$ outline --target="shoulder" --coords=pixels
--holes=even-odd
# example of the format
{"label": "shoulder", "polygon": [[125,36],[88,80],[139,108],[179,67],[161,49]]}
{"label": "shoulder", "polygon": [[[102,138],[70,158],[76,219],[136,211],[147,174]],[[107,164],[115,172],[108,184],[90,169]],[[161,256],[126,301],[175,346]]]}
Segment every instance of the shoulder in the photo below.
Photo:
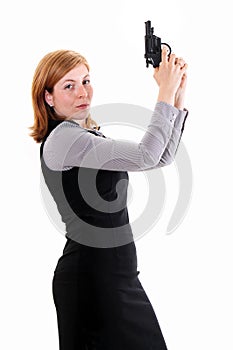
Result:
{"label": "shoulder", "polygon": [[[99,132],[100,126],[98,128],[94,128],[90,129],[91,128],[84,128],[79,125],[79,124],[72,120],[66,120],[59,124],[60,128],[61,129],[68,128],[76,128],[76,131],[78,127],[79,128],[79,132],[89,133],[106,138],[104,135],[100,130]],[[59,129],[56,130],[59,131]]]}
{"label": "shoulder", "polygon": [[46,141],[47,145],[49,141],[53,139],[53,140],[62,137],[66,137],[64,136],[68,135],[86,132],[80,125],[72,121],[69,121],[65,120],[60,123],[52,130],[47,139]]}
{"label": "shoulder", "polygon": [[101,137],[106,138],[99,130],[93,129],[89,129],[81,127],[78,123],[70,120],[64,120],[55,127],[51,132],[47,138],[45,142],[44,147],[45,152],[53,150],[53,152],[62,151],[62,149],[66,149],[75,143],[79,142],[78,143],[81,148],[85,147],[86,148],[89,143],[94,143],[96,139],[96,135]]}

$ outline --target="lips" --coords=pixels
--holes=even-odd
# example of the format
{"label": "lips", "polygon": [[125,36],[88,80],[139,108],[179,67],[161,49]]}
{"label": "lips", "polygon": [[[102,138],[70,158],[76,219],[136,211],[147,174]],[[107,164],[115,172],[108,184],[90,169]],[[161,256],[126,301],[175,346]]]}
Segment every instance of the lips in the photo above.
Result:
{"label": "lips", "polygon": [[81,104],[76,107],[79,108],[83,109],[89,107],[89,104]]}

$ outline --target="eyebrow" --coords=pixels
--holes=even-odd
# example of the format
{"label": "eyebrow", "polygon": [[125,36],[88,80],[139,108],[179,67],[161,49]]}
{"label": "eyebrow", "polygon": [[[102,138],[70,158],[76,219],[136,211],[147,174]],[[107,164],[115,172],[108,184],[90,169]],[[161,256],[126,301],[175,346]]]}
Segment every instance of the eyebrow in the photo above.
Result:
{"label": "eyebrow", "polygon": [[[73,79],[69,79],[69,78],[65,80],[62,82],[62,84],[68,82],[75,82],[77,81]],[[84,76],[83,79],[86,79],[84,78],[91,76],[88,74]]]}

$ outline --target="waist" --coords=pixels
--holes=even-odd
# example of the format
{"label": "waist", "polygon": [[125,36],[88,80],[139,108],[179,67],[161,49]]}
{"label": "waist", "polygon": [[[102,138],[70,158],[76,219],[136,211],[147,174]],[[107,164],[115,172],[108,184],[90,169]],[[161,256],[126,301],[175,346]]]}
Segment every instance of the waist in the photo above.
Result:
{"label": "waist", "polygon": [[120,246],[115,247],[105,248],[92,247],[81,244],[67,237],[67,241],[63,250],[63,254],[59,261],[60,268],[66,266],[67,270],[71,267],[77,271],[113,271],[121,272],[128,271],[135,271],[137,268],[137,255],[135,243],[133,242]]}
{"label": "waist", "polygon": [[130,243],[134,241],[132,230],[130,223],[127,223],[123,225],[116,227],[113,225],[112,227],[100,226],[98,222],[85,221],[78,217],[74,215],[65,219],[66,225],[66,237],[85,246],[100,248],[108,248],[121,246]]}

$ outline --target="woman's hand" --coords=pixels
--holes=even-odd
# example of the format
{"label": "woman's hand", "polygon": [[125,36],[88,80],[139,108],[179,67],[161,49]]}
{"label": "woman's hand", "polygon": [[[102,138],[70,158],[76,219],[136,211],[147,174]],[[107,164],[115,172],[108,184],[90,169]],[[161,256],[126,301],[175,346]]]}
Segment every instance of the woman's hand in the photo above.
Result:
{"label": "woman's hand", "polygon": [[177,106],[182,107],[184,100],[184,94],[186,86],[187,77],[186,73],[187,65],[182,58],[178,58],[172,53],[168,58],[167,49],[164,47],[162,50],[162,59],[159,67],[156,67],[154,73],[154,77],[159,86],[159,90],[158,101],[166,102],[175,106],[178,108]]}
{"label": "woman's hand", "polygon": [[175,95],[175,99],[174,106],[179,109],[182,110],[184,109],[184,104],[185,94],[187,82],[187,73],[188,72],[184,73],[181,79],[180,85],[177,90]]}

